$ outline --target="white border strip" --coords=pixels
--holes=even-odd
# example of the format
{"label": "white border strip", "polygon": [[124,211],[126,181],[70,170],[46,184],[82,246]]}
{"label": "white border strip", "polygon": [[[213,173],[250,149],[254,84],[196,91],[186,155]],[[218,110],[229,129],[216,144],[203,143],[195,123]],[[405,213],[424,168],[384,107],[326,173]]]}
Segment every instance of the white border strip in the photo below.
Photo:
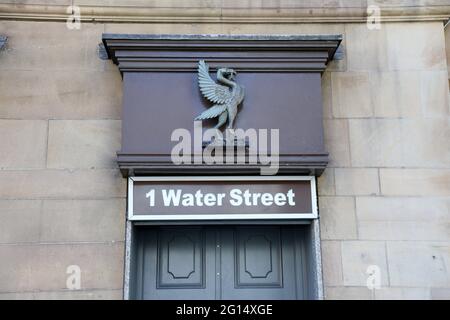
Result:
{"label": "white border strip", "polygon": [[[175,176],[171,177],[128,177],[128,220],[133,221],[164,221],[209,220],[245,220],[290,219],[314,219],[318,218],[318,214],[316,188],[316,181],[314,176],[274,176],[270,177],[256,176],[234,176],[230,177],[224,176],[208,176],[178,177]],[[310,181],[311,189],[312,212],[306,213],[296,213],[246,214],[207,214],[181,215],[177,214],[171,215],[134,215],[133,200],[133,193],[134,181],[163,182],[167,182],[190,181],[194,182],[203,181],[209,182],[210,181]]]}

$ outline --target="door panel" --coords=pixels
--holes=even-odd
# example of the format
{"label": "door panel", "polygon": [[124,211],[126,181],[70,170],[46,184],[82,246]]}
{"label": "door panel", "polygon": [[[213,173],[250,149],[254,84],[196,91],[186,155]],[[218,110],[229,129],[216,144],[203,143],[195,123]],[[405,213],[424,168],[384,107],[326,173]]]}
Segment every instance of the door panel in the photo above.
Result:
{"label": "door panel", "polygon": [[302,299],[304,295],[304,262],[302,230],[283,226],[224,226],[222,227],[180,227],[146,228],[144,232],[140,232],[136,265],[136,297],[144,299]]}
{"label": "door panel", "polygon": [[203,230],[199,229],[185,230],[173,229],[175,230],[164,230],[159,232],[158,247],[158,253],[157,288],[203,288],[205,283],[205,260],[204,251],[205,247]]}
{"label": "door panel", "polygon": [[236,288],[247,288],[276,287],[280,288],[283,286],[282,279],[281,252],[280,228],[239,228],[235,230],[235,238],[234,242],[235,254],[234,258],[235,262],[235,276]]}
{"label": "door panel", "polygon": [[[293,234],[293,229],[285,228],[279,226],[271,227],[258,227],[238,227],[224,231],[224,240],[222,250],[222,299],[266,299],[270,300],[285,299],[303,299],[303,290],[297,286],[296,276],[303,276],[297,274],[295,248]],[[229,261],[235,261],[231,265]]]}
{"label": "door panel", "polygon": [[151,229],[146,234],[143,240],[143,254],[144,258],[142,262],[142,299],[210,299],[215,296],[215,265],[209,261],[214,261],[215,255],[215,233],[200,227],[185,227],[181,228],[165,228]]}

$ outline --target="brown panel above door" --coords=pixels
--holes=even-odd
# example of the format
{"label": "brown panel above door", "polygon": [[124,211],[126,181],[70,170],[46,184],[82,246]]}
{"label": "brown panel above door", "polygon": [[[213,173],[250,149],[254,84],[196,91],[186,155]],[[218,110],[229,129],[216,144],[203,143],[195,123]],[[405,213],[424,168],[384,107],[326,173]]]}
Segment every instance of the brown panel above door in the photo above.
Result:
{"label": "brown panel above door", "polygon": [[[328,155],[324,147],[322,116],[321,74],[341,41],[341,35],[313,36],[203,36],[131,35],[103,34],[103,40],[109,56],[118,66],[123,75],[124,88],[122,134],[122,148],[118,153],[118,163],[124,175],[175,173],[215,174],[226,173],[239,174],[259,172],[260,164],[175,165],[171,160],[170,153],[176,142],[171,141],[171,133],[178,128],[185,128],[193,134],[193,121],[196,116],[209,108],[211,104],[203,98],[198,86],[197,67],[199,60],[205,60],[210,66],[211,77],[215,80],[215,73],[218,67],[228,67],[237,71],[236,81],[245,88],[245,97],[236,118],[235,127],[243,129],[279,129],[280,172],[294,174],[320,174],[327,164]],[[203,129],[212,128],[217,120],[203,121]]]}

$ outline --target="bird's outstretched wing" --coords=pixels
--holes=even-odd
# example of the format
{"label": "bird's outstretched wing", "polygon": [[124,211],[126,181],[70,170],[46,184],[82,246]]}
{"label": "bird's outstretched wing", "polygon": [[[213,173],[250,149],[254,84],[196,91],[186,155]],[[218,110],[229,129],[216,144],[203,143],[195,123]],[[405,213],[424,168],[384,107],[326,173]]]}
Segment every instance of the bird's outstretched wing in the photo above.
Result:
{"label": "bird's outstretched wing", "polygon": [[222,104],[226,102],[232,98],[231,92],[228,87],[215,83],[209,74],[209,68],[205,61],[201,59],[198,66],[198,78],[200,90],[205,97],[209,100],[214,103]]}
{"label": "bird's outstretched wing", "polygon": [[214,118],[218,116],[223,113],[226,109],[227,104],[222,104],[224,105],[215,105],[201,113],[200,115],[195,118],[195,120],[202,120]]}

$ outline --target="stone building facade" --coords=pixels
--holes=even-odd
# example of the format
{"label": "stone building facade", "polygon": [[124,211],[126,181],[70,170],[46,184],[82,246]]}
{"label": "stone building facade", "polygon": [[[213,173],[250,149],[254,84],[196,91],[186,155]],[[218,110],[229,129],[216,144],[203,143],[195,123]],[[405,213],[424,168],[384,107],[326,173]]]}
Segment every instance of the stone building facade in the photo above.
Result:
{"label": "stone building facade", "polygon": [[[324,126],[326,146],[331,161],[318,182],[324,299],[450,299],[450,140],[449,95],[450,27],[444,27],[450,16],[450,2],[446,0],[362,1],[242,1],[198,0],[162,2],[158,1],[4,1],[0,3],[0,35],[8,37],[0,57],[0,299],[122,299],[123,292],[125,226],[127,183],[118,170],[116,158],[121,142],[122,79],[117,67],[110,60],[100,59],[99,46],[103,33],[176,34],[342,34],[344,39],[339,51],[322,76]],[[67,289],[67,267],[71,265],[79,265],[82,273],[80,290]],[[367,8],[370,4],[381,7],[381,25],[379,29],[369,29],[367,23]],[[81,8],[80,29],[67,27],[67,7],[73,3]],[[369,266],[378,266],[381,287],[370,290],[367,286]]]}

